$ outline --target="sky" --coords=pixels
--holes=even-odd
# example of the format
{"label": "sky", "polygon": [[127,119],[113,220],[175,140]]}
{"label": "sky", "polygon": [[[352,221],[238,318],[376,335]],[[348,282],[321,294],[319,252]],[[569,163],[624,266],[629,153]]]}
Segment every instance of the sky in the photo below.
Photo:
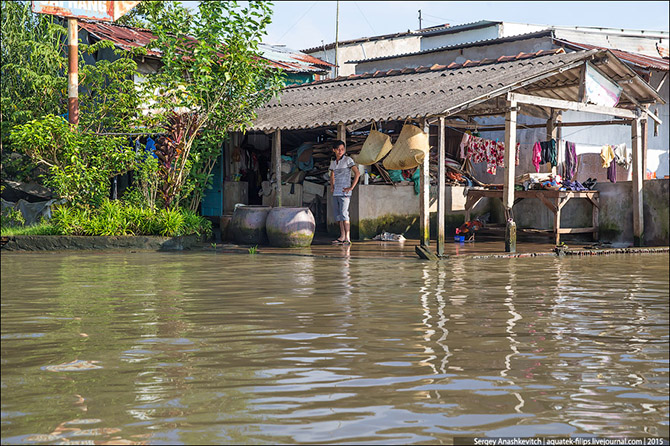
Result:
{"label": "sky", "polygon": [[[418,10],[422,11],[422,28],[448,23],[454,25],[484,20],[516,22],[545,25],[586,26],[661,31],[669,31],[670,1],[642,1],[526,2],[484,1],[480,2],[454,1],[339,1],[339,41],[419,29]],[[268,35],[263,39],[265,43],[285,45],[290,48],[300,50],[335,42],[336,1],[275,1],[273,8],[273,22],[268,28]]]}

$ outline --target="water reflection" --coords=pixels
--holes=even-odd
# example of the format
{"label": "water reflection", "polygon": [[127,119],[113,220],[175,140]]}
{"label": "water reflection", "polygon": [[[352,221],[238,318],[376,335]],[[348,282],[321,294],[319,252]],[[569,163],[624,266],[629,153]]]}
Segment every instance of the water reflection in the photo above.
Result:
{"label": "water reflection", "polygon": [[[637,256],[583,259],[454,259],[436,265],[409,260],[351,258],[345,246],[340,259],[324,259],[316,257],[138,253],[134,254],[2,255],[2,403],[3,443],[74,440],[183,443],[450,443],[454,435],[668,435],[668,256]],[[54,372],[44,367],[68,364],[76,360],[97,361],[98,369]],[[28,263],[42,281],[29,280],[24,265]],[[72,425],[72,420],[100,420],[90,426]]]}

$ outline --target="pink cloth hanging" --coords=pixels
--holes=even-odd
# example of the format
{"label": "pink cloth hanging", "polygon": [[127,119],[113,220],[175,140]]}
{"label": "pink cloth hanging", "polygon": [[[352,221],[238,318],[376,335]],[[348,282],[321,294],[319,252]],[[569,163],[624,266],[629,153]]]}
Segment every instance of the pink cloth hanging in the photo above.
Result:
{"label": "pink cloth hanging", "polygon": [[540,173],[541,157],[541,146],[539,142],[536,142],[533,147],[533,149],[532,162],[536,169],[536,172]]}

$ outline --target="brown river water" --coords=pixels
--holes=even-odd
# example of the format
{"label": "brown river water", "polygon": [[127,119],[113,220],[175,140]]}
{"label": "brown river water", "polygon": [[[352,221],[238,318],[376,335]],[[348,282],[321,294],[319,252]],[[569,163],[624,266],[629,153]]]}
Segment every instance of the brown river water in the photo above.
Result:
{"label": "brown river water", "polygon": [[413,259],[327,258],[263,254],[179,253],[77,253],[2,253],[2,356],[1,419],[3,444],[219,444],[331,443],[378,444],[450,444],[458,436],[587,436],[668,437],[669,254],[595,256],[584,258],[469,259],[461,256],[436,264]]}

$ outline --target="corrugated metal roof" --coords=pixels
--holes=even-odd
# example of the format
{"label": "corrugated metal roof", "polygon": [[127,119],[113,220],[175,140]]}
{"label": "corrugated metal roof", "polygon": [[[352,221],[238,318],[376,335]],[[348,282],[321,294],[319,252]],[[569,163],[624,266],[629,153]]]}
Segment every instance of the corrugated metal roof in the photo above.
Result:
{"label": "corrugated metal roof", "polygon": [[464,24],[449,26],[434,27],[429,29],[424,29],[416,31],[415,34],[422,36],[431,36],[454,33],[463,31],[467,30],[478,29],[495,25],[499,25],[503,23],[502,21],[498,21],[480,20],[481,21],[472,22]]}
{"label": "corrugated metal roof", "polygon": [[[156,37],[150,30],[113,24],[105,22],[79,20],[79,26],[100,40],[108,40],[112,42],[119,48],[127,50],[148,45]],[[260,43],[259,49],[263,57],[274,67],[293,72],[306,72],[321,73],[328,72],[332,64],[312,56],[284,47]],[[160,57],[161,53],[155,50],[147,50],[149,56]]]}
{"label": "corrugated metal roof", "polygon": [[430,49],[407,53],[382,56],[374,58],[347,61],[344,63],[360,63],[399,58],[411,56],[420,55],[443,51],[482,46],[511,42],[533,38],[551,36],[553,31],[549,30],[541,30],[507,37],[487,39],[451,45],[447,45]]}
{"label": "corrugated metal roof", "polygon": [[[79,26],[100,40],[108,40],[114,43],[118,47],[125,50],[129,50],[133,48],[144,47],[156,38],[150,30],[146,29],[117,25],[106,22],[79,20]],[[148,50],[147,54],[153,56],[160,57],[160,51]]]}
{"label": "corrugated metal roof", "polygon": [[[338,42],[338,46],[342,46],[362,43],[372,41],[383,40],[409,36],[432,36],[473,29],[477,29],[488,26],[497,25],[504,22],[483,20],[475,22],[451,26],[447,24],[435,26],[418,30],[381,35],[347,40]],[[307,53],[323,50],[332,49],[335,47],[334,41],[325,45],[309,48],[301,51]]]}
{"label": "corrugated metal roof", "polygon": [[330,71],[330,67],[336,66],[317,58],[291,49],[283,46],[272,45],[261,43],[259,49],[263,57],[268,60],[272,61],[274,65],[287,71],[324,73]]}
{"label": "corrugated metal roof", "polygon": [[455,113],[459,110],[492,100],[510,91],[528,92],[521,83],[530,83],[534,94],[573,100],[577,93],[581,67],[584,61],[597,57],[605,61],[598,67],[607,75],[614,79],[627,78],[635,81],[623,85],[627,92],[641,102],[662,101],[659,95],[610,52],[594,50],[566,53],[559,50],[509,56],[497,60],[469,61],[460,65],[426,67],[343,77],[285,88],[279,99],[274,99],[264,107],[257,110],[257,117],[252,126],[252,130],[301,129],[335,125],[340,122],[346,123],[413,119]]}
{"label": "corrugated metal roof", "polygon": [[669,71],[670,67],[669,61],[660,57],[658,58],[624,51],[615,49],[607,48],[589,44],[573,42],[554,38],[554,42],[567,46],[573,49],[582,50],[586,50],[597,49],[602,50],[607,49],[617,56],[620,59],[630,64],[647,69],[652,68],[665,71]]}

